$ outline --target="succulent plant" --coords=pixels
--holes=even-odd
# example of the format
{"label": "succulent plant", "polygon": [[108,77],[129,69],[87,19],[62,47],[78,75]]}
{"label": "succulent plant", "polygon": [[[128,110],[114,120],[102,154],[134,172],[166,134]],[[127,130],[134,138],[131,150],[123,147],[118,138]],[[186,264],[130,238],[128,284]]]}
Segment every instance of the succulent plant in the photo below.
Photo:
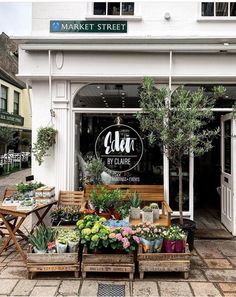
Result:
{"label": "succulent plant", "polygon": [[57,232],[57,229],[54,229],[50,227],[47,227],[43,225],[39,225],[37,228],[36,227],[34,231],[31,235],[28,231],[28,239],[29,241],[32,245],[34,247],[38,250],[45,250],[46,252],[48,245],[48,243],[51,242],[55,241],[56,236]]}
{"label": "succulent plant", "polygon": [[144,212],[152,212],[153,211],[151,207],[147,206],[146,206],[141,210]]}
{"label": "succulent plant", "polygon": [[130,194],[129,201],[130,206],[136,208],[140,207],[141,201],[138,193],[136,192],[134,192]]}
{"label": "succulent plant", "polygon": [[157,203],[151,203],[150,206],[152,209],[159,209],[159,207]]}

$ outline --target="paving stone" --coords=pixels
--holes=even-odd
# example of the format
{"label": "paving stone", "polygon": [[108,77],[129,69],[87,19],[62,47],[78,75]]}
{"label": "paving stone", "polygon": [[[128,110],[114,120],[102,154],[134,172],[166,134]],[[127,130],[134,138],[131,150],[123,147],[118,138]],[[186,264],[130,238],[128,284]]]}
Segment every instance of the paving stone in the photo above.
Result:
{"label": "paving stone", "polygon": [[57,287],[53,287],[41,286],[43,287],[36,286],[38,287],[34,287],[33,291],[31,292],[30,296],[35,296],[46,297],[55,296],[57,291]]}
{"label": "paving stone", "polygon": [[236,293],[228,292],[224,292],[224,296],[227,297],[236,297]]}
{"label": "paving stone", "polygon": [[19,280],[7,279],[2,279],[0,282],[0,288],[1,294],[10,294],[13,289],[17,283],[18,281]]}
{"label": "paving stone", "polygon": [[97,296],[98,288],[98,282],[96,281],[84,280],[82,284],[82,287],[80,293],[79,291],[79,296]]}
{"label": "paving stone", "polygon": [[229,257],[228,259],[233,265],[234,266],[236,267],[236,257]]}
{"label": "paving stone", "polygon": [[58,291],[60,294],[65,295],[74,295],[78,294],[79,289],[80,285],[80,281],[78,280],[75,281],[71,280],[65,280],[64,282],[63,280]]}
{"label": "paving stone", "polygon": [[160,292],[162,297],[168,297],[173,296],[178,297],[176,296],[183,297],[188,297],[193,296],[190,288],[189,284],[185,282],[158,282],[159,288],[160,288]]}
{"label": "paving stone", "polygon": [[222,270],[216,269],[209,269],[205,271],[206,276],[209,281],[216,282],[236,282],[236,270],[230,270],[220,269]]}
{"label": "paving stone", "polygon": [[18,267],[22,266],[25,266],[25,263],[23,261],[19,261],[11,260],[7,265],[10,267],[11,266],[15,267],[13,266],[20,266]]}
{"label": "paving stone", "polygon": [[228,241],[222,241],[224,242],[219,241],[218,243],[218,240],[216,244],[218,248],[221,251],[223,255],[230,257],[236,257],[236,241],[230,240],[226,240]]}
{"label": "paving stone", "polygon": [[59,286],[61,282],[60,280],[38,280],[36,284],[36,286]]}
{"label": "paving stone", "polygon": [[20,280],[16,286],[15,287],[11,295],[21,296],[24,295],[28,296],[30,294],[34,287],[37,281],[35,280]]}
{"label": "paving stone", "polygon": [[159,296],[158,292],[157,283],[155,282],[145,281],[145,286],[143,281],[139,281],[141,282],[133,282],[133,295],[134,297],[138,296],[143,297],[155,296]]}
{"label": "paving stone", "polygon": [[206,259],[204,260],[209,268],[231,268],[233,267],[231,263],[226,259]]}
{"label": "paving stone", "polygon": [[0,297],[8,297],[8,295],[0,295]]}
{"label": "paving stone", "polygon": [[235,296],[236,294],[236,283],[219,283],[219,285],[222,291],[227,292],[235,292]]}
{"label": "paving stone", "polygon": [[224,258],[224,257],[220,251],[218,249],[214,241],[209,241],[203,240],[205,241],[198,241],[194,243],[195,248],[198,253],[204,258]]}
{"label": "paving stone", "polygon": [[26,279],[27,277],[27,271],[26,267],[10,267],[8,266],[0,272],[0,278],[13,278]]}
{"label": "paving stone", "polygon": [[191,259],[191,269],[200,268],[207,268],[207,266],[205,262],[198,256],[192,256]]}
{"label": "paving stone", "polygon": [[0,256],[0,263],[4,261],[6,257],[4,256]]}
{"label": "paving stone", "polygon": [[202,297],[220,297],[221,295],[220,293],[212,283],[200,282],[191,282],[190,284],[194,292],[195,296]]}

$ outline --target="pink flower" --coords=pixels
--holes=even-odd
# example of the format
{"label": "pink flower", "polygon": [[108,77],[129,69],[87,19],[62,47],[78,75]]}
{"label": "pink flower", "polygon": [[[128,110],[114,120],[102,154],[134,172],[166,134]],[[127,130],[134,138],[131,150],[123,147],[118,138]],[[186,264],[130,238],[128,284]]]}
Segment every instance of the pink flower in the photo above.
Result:
{"label": "pink flower", "polygon": [[127,240],[128,241],[124,241],[123,244],[123,248],[125,249],[129,247],[130,246],[130,242]]}
{"label": "pink flower", "polygon": [[115,235],[115,237],[118,241],[122,241],[123,237],[122,237],[121,233],[119,233]]}
{"label": "pink flower", "polygon": [[135,240],[138,244],[140,242],[139,238],[137,236],[133,236],[134,242]]}
{"label": "pink flower", "polygon": [[127,231],[123,231],[122,233],[122,237],[123,235],[124,237],[129,235]]}
{"label": "pink flower", "polygon": [[139,226],[136,230],[136,233],[140,233],[142,230]]}

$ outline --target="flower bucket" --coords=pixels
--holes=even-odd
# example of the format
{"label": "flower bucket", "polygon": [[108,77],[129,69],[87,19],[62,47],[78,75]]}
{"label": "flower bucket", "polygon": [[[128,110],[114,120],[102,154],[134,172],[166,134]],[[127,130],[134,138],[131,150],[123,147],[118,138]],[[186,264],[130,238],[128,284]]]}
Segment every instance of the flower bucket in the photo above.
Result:
{"label": "flower bucket", "polygon": [[130,208],[130,218],[133,219],[140,219],[140,208],[138,207],[139,208],[131,207]]}
{"label": "flower bucket", "polygon": [[166,253],[174,253],[175,251],[175,240],[172,240],[164,239],[163,243],[164,249]]}
{"label": "flower bucket", "polygon": [[33,249],[35,253],[40,254],[44,254],[48,251],[44,250],[38,250],[35,246]]}
{"label": "flower bucket", "polygon": [[184,253],[185,251],[185,240],[176,240],[175,245],[175,252],[178,253]]}
{"label": "flower bucket", "polygon": [[73,253],[78,252],[79,243],[77,242],[69,241],[68,244],[68,249],[69,253]]}
{"label": "flower bucket", "polygon": [[67,248],[67,244],[64,244],[57,242],[56,246],[57,250],[57,253],[66,253]]}
{"label": "flower bucket", "polygon": [[145,223],[153,223],[153,212],[144,212],[143,210],[142,217],[142,222]]}
{"label": "flower bucket", "polygon": [[159,238],[161,239],[157,239],[154,241],[153,252],[158,253],[160,253],[162,248],[163,242],[163,238]]}
{"label": "flower bucket", "polygon": [[157,209],[153,209],[153,216],[154,220],[159,220],[159,208]]}
{"label": "flower bucket", "polygon": [[152,253],[154,248],[155,241],[145,240],[147,239],[141,238],[140,237],[140,241],[142,245],[144,253]]}

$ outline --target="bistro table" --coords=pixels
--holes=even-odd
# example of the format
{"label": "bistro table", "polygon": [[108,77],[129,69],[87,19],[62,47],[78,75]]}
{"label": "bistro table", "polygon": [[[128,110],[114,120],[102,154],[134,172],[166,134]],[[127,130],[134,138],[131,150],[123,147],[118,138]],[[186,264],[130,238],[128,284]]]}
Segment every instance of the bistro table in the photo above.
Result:
{"label": "bistro table", "polygon": [[[26,262],[26,255],[20,244],[18,239],[16,237],[18,234],[22,239],[27,239],[27,236],[19,229],[28,216],[32,214],[36,214],[37,220],[31,231],[32,234],[34,228],[40,224],[45,225],[43,221],[46,215],[53,205],[58,201],[54,200],[46,204],[42,204],[36,203],[35,209],[29,210],[18,210],[16,206],[8,206],[0,204],[0,217],[9,233],[8,237],[5,240],[0,247],[0,256],[3,251],[7,249],[11,240],[12,240],[14,245],[25,262]],[[15,218],[15,222],[13,223],[6,218],[10,216]],[[41,209],[44,211],[40,214]]]}

